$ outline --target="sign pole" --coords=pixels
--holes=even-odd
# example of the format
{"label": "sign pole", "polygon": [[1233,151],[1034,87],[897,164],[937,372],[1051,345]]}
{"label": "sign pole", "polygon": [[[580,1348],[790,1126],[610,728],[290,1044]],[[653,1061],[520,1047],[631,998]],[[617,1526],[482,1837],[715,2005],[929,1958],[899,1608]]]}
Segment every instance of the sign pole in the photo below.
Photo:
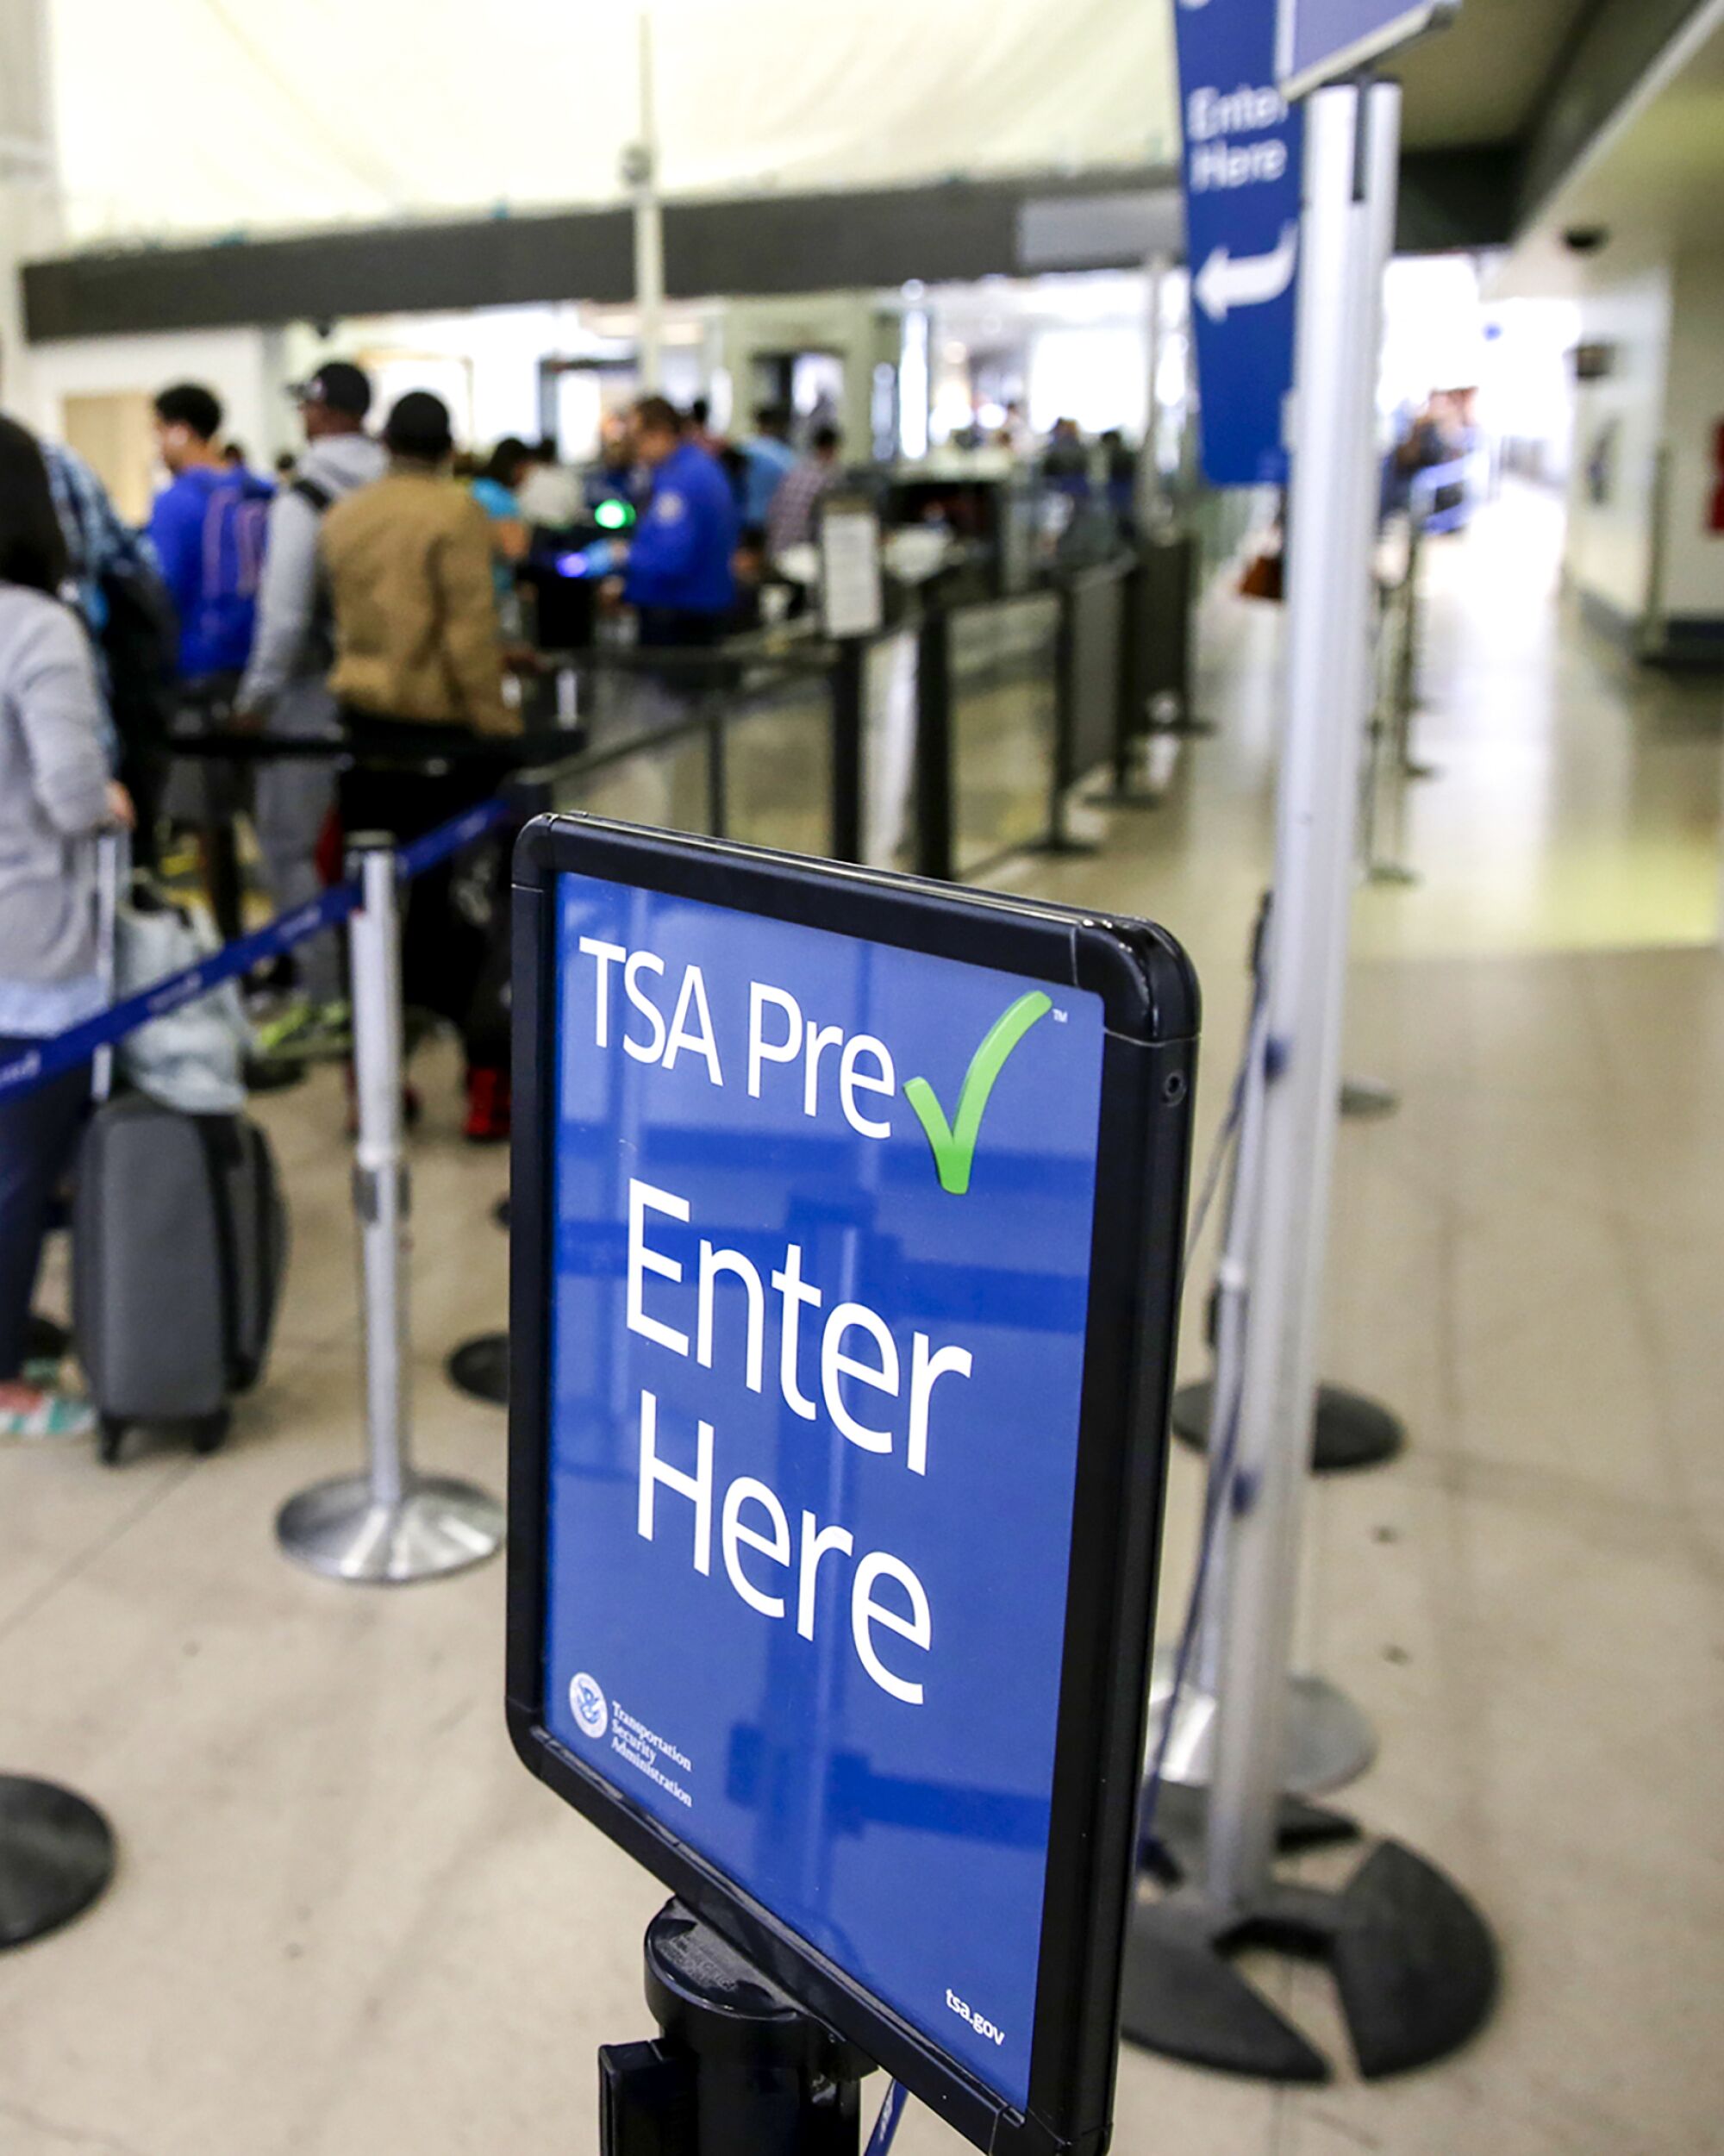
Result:
{"label": "sign pole", "polygon": [[859,2144],[859,2082],[873,2070],[871,2059],[791,1998],[771,1978],[674,1899],[653,1919],[645,1939],[646,1999],[662,2033],[657,2040],[600,2047],[600,2156],[855,2156]]}
{"label": "sign pole", "polygon": [[1238,1393],[1218,1408],[1211,1470],[1227,1478],[1214,1514],[1221,1592],[1215,1766],[1201,1863],[1190,1882],[1134,1913],[1123,2024],[1132,2039],[1173,2055],[1284,2080],[1327,2078],[1323,2055],[1224,1959],[1246,1932],[1331,1961],[1360,2072],[1368,2078],[1431,2062],[1474,2034],[1495,2003],[1496,1950],[1481,1917],[1445,1875],[1400,1844],[1381,1841],[1339,1893],[1279,1883],[1273,1865],[1286,1847],[1348,1832],[1345,1823],[1282,1798],[1302,1492],[1306,1482],[1337,1108],[1355,799],[1366,704],[1375,385],[1383,266],[1392,235],[1399,89],[1347,83],[1319,90],[1307,102],[1291,456],[1285,720],[1262,1022],[1247,1067],[1240,1138],[1243,1278],[1228,1283],[1237,1319]]}
{"label": "sign pole", "polygon": [[1335,955],[1352,872],[1350,773],[1362,734],[1367,533],[1363,482],[1376,372],[1358,265],[1368,244],[1366,207],[1358,197],[1361,93],[1345,85],[1316,92],[1306,108],[1306,194],[1296,332],[1286,659],[1286,733],[1278,801],[1275,893],[1268,932],[1265,1050],[1248,1076],[1245,1119],[1259,1155],[1249,1236],[1249,1301],[1238,1419],[1235,1494],[1250,1493],[1230,1537],[1227,1604],[1222,1624],[1221,1709],[1208,1848],[1209,1890],[1221,1906],[1236,1906],[1262,1890],[1272,1853],[1285,1717],[1285,1659],[1296,1579],[1298,1519],[1315,1387],[1314,1357],[1339,1075],[1340,1014]]}

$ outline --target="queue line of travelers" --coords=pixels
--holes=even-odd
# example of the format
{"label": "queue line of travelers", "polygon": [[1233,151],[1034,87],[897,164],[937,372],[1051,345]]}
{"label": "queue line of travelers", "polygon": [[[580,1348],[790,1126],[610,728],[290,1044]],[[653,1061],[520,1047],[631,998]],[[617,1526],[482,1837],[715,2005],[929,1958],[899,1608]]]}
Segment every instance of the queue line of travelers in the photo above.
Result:
{"label": "queue line of travelers", "polygon": [[[398,397],[373,436],[371,383],[359,366],[330,360],[295,390],[306,446],[272,487],[222,443],[221,402],[202,384],[176,384],[155,400],[156,437],[168,476],[143,534],[128,531],[91,469],[70,451],[0,419],[0,1062],[93,1014],[105,999],[94,943],[93,841],[103,828],[136,826],[139,858],[153,859],[173,723],[205,722],[347,746],[342,778],[318,760],[262,761],[253,809],[265,883],[278,909],[314,898],[340,859],[332,831],[382,829],[407,841],[496,791],[521,722],[503,576],[522,556],[540,514],[587,509],[578,485],[540,451],[496,457],[477,488],[456,481],[448,409],[425,391]],[[603,484],[628,483],[638,516],[592,563],[609,605],[633,607],[649,647],[715,642],[734,617],[745,514],[767,512],[796,472],[787,443],[747,466],[771,473],[743,493],[685,416],[660,397],[643,397],[612,447]],[[0,1100],[0,1437],[73,1435],[90,1427],[89,1406],[32,1352],[32,1297],[56,1191],[68,1172],[90,1089],[88,1067]],[[404,995],[464,1030],[469,1136],[505,1137],[509,1120],[506,1034],[473,1021],[477,990],[495,940],[455,898],[453,866],[411,884],[403,935]],[[300,949],[294,1022],[277,1041],[340,1053],[348,1041],[339,944],[328,933]]]}

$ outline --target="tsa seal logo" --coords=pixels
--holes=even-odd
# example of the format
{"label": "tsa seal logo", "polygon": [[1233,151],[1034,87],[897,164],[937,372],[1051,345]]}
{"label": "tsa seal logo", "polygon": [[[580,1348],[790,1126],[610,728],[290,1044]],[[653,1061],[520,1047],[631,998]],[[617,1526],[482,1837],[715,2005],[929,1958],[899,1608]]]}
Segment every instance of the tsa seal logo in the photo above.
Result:
{"label": "tsa seal logo", "polygon": [[609,1709],[603,1689],[591,1675],[581,1672],[572,1678],[569,1690],[571,1709],[578,1727],[590,1739],[597,1740],[603,1737],[609,1727]]}

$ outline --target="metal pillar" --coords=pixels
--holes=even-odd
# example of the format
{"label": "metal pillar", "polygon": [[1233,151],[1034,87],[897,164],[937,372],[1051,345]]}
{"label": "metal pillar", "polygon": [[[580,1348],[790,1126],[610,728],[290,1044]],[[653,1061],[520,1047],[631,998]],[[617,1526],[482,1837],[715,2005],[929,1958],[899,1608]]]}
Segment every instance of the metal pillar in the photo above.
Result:
{"label": "metal pillar", "polygon": [[353,1184],[361,1250],[367,1472],[319,1484],[288,1501],[277,1519],[278,1539],[290,1557],[319,1572],[349,1581],[396,1584],[457,1572],[494,1554],[503,1539],[503,1515],[497,1500],[478,1487],[455,1478],[421,1476],[409,1459],[410,1369],[403,1277],[409,1188],[403,1134],[403,1016],[396,859],[390,838],[370,834],[352,841],[364,897],[349,928],[358,1125]]}
{"label": "metal pillar", "polygon": [[1164,347],[1163,319],[1167,275],[1171,264],[1165,250],[1152,250],[1144,259],[1146,294],[1146,335],[1147,374],[1145,432],[1139,459],[1136,486],[1138,522],[1145,533],[1155,530],[1169,516],[1166,491],[1159,460],[1159,442],[1160,415],[1159,378]]}
{"label": "metal pillar", "polygon": [[623,177],[634,192],[634,259],[637,319],[637,353],[640,387],[644,392],[659,392],[663,387],[663,334],[665,297],[664,249],[653,69],[653,36],[650,8],[641,0],[638,20],[639,132],[637,141],[624,151]]}
{"label": "metal pillar", "polygon": [[1288,1648],[1294,1614],[1337,1105],[1356,772],[1363,747],[1370,547],[1374,497],[1372,423],[1382,272],[1392,229],[1399,90],[1346,84],[1318,91],[1307,105],[1291,488],[1285,722],[1260,1035],[1248,1060],[1240,1136],[1239,1277],[1223,1279],[1220,1368],[1239,1370],[1237,1395],[1218,1402],[1210,1452],[1225,1482],[1210,1509],[1220,1606],[1214,1773],[1200,1859],[1171,1892],[1134,1908],[1125,1968],[1123,2028],[1134,2041],[1198,2062],[1290,2080],[1327,2078],[1323,2055],[1231,1965],[1229,1951],[1250,1941],[1328,1960],[1360,2071],[1367,2078],[1427,2063],[1464,2043],[1490,2015],[1497,1983],[1495,1947],[1479,1915],[1443,1874],[1398,1843],[1381,1841],[1339,1892],[1280,1881],[1273,1870],[1287,1825],[1280,1784],[1288,1739]]}

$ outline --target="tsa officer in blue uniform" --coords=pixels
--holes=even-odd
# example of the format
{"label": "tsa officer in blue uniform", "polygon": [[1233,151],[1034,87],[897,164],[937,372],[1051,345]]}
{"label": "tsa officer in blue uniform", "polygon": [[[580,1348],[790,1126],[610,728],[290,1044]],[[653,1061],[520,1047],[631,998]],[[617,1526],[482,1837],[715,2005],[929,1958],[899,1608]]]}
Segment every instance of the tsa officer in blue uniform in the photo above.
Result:
{"label": "tsa officer in blue uniform", "polygon": [[739,541],[739,522],[733,490],[718,461],[685,434],[678,413],[666,399],[656,394],[641,398],[634,409],[635,456],[651,475],[651,494],[626,553],[623,599],[638,610],[640,645],[650,647],[696,647],[717,641],[736,601],[733,559]]}

